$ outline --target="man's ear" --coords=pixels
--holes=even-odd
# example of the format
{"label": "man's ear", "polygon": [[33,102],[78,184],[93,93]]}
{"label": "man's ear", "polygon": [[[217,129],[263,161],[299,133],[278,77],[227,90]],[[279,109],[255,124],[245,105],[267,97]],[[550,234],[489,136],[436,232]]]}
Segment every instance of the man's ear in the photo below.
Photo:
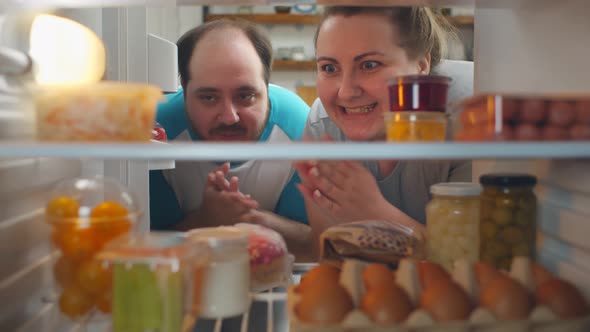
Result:
{"label": "man's ear", "polygon": [[426,56],[419,58],[417,63],[418,65],[418,69],[420,74],[429,74],[430,72],[431,55],[429,54],[426,55]]}

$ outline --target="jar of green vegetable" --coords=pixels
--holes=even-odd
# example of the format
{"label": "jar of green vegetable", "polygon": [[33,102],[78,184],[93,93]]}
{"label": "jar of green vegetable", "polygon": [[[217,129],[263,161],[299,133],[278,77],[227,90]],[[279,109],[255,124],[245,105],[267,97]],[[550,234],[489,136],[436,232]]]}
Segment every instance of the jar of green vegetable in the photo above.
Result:
{"label": "jar of green vegetable", "polygon": [[537,202],[533,189],[536,183],[536,178],[530,175],[520,174],[488,174],[480,177],[480,182],[484,188],[481,194],[480,251],[480,258],[498,268],[509,269],[513,258],[517,256],[535,257],[536,218]]}

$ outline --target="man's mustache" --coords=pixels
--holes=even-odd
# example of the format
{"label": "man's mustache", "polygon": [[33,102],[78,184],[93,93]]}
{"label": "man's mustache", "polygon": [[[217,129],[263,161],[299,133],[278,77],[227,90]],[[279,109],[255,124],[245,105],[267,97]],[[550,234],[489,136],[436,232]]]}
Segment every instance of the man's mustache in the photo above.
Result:
{"label": "man's mustache", "polygon": [[210,130],[210,133],[215,134],[215,133],[232,132],[241,132],[246,131],[246,128],[236,124],[237,125],[225,126],[223,125]]}

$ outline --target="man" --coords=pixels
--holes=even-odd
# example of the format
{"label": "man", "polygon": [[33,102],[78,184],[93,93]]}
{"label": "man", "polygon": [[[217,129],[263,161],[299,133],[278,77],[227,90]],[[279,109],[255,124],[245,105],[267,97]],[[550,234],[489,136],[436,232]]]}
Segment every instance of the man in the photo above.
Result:
{"label": "man", "polygon": [[[165,129],[170,141],[220,141],[283,142],[301,139],[309,108],[295,93],[269,83],[272,60],[272,49],[269,39],[249,22],[221,20],[204,24],[185,33],[178,41],[179,67],[182,90],[168,97],[168,101],[158,107],[157,120]],[[152,229],[168,229],[187,230],[199,227],[230,225],[240,222],[256,223],[274,229],[283,235],[291,252],[304,257],[309,250],[310,232],[302,198],[295,185],[299,180],[289,161],[260,161],[253,160],[241,163],[229,163],[189,161],[176,161],[176,169],[153,172],[150,177],[150,205]]]}

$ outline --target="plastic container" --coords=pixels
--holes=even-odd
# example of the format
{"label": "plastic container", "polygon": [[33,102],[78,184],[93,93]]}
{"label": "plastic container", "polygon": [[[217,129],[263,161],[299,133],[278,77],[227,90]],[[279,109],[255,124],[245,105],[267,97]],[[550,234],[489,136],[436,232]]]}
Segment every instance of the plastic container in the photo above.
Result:
{"label": "plastic container", "polygon": [[145,235],[124,237],[112,242],[99,254],[99,258],[107,262],[113,272],[112,317],[113,332],[176,332],[181,331],[185,314],[189,309],[191,290],[190,274],[192,271],[193,261],[198,253],[199,247],[189,243],[181,233],[165,232],[153,232]]}
{"label": "plastic container", "polygon": [[560,95],[548,96],[497,95],[482,95],[467,99],[452,111],[452,122],[454,139],[460,141],[551,141],[590,140],[590,96],[586,95],[576,96],[564,96]]}
{"label": "plastic container", "polygon": [[462,259],[472,262],[479,260],[479,233],[480,211],[480,195],[482,188],[478,184],[470,183],[442,183],[431,186],[430,191],[433,195],[432,200],[426,205],[427,229],[427,259],[440,264],[450,271],[453,267],[453,263],[457,260]]}
{"label": "plastic container", "polygon": [[387,141],[444,141],[446,137],[447,119],[445,113],[447,102],[448,87],[451,79],[445,76],[427,75],[412,75],[408,76],[401,76],[390,82],[389,90],[390,98],[390,113],[385,114]]}
{"label": "plastic container", "polygon": [[536,218],[537,206],[537,200],[533,190],[537,180],[534,176],[521,174],[488,174],[480,177],[480,182],[484,188],[481,195],[480,251],[481,259],[499,268],[508,269],[513,257],[518,256],[535,257]]}
{"label": "plastic container", "polygon": [[250,266],[250,290],[254,292],[258,292],[281,286],[287,286],[290,282],[293,268],[294,256],[289,254],[286,243],[282,236],[277,232],[273,230],[259,225],[252,224],[238,223],[235,227],[248,233],[248,247]]}
{"label": "plastic container", "polygon": [[384,114],[386,126],[386,135],[387,141],[395,141],[399,142],[404,141],[408,142],[425,141],[445,141],[446,137],[447,121],[447,117],[444,113],[438,112],[390,112]]}
{"label": "plastic container", "polygon": [[339,264],[345,259],[350,258],[362,259],[367,261],[397,265],[400,259],[408,257],[423,258],[425,252],[424,235],[408,227],[381,220],[366,220],[364,221],[352,222],[330,227],[320,235],[320,255],[321,261]]}
{"label": "plastic container", "polygon": [[110,313],[111,271],[103,266],[96,258],[97,253],[110,241],[131,231],[141,214],[131,193],[123,186],[114,180],[98,178],[76,178],[60,182],[52,192],[45,211],[45,219],[51,226],[51,241],[59,253],[53,267],[53,274],[55,278],[58,305],[61,312],[72,319],[82,319],[96,308],[105,313]]}
{"label": "plastic container", "polygon": [[199,317],[216,319],[237,316],[247,312],[250,304],[249,288],[250,284],[250,269],[248,249],[248,233],[235,227],[216,227],[196,229],[188,233],[189,241],[199,245],[204,245],[208,249],[204,255],[204,262],[195,266],[193,282],[193,301],[192,310],[193,314]]}
{"label": "plastic container", "polygon": [[146,84],[136,84],[112,82],[99,82],[101,83],[61,87],[44,88],[36,92],[37,132],[39,140],[58,141],[150,141],[157,105],[162,97],[162,93],[158,87]]}

